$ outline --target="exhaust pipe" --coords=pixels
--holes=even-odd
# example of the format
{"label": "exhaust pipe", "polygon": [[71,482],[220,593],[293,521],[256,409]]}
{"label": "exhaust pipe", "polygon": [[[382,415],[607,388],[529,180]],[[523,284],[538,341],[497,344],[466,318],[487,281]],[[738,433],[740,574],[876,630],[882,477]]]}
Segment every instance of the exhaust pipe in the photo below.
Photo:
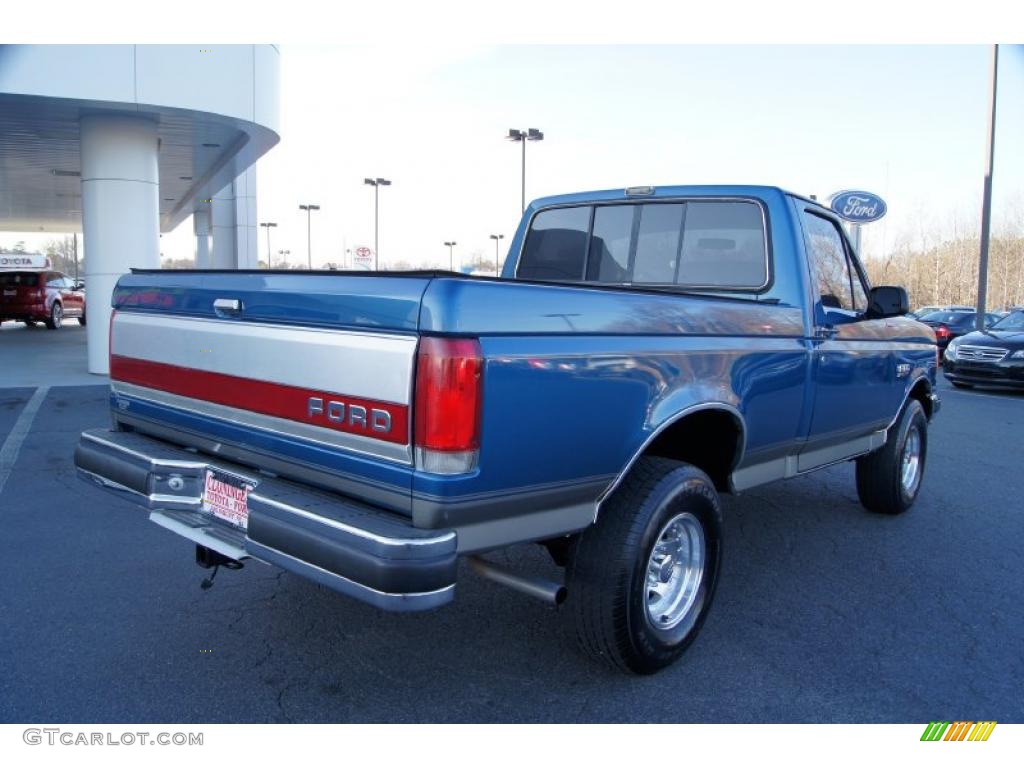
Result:
{"label": "exhaust pipe", "polygon": [[511,571],[478,556],[473,555],[466,558],[473,572],[482,577],[540,600],[550,605],[555,606],[561,605],[566,599],[567,591],[564,585],[544,579],[526,576]]}

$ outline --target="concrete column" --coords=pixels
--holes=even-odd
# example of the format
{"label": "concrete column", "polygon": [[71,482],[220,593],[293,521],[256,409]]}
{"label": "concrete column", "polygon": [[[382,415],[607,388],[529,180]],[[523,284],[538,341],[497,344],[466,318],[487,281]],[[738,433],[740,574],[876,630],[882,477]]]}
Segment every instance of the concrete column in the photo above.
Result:
{"label": "concrete column", "polygon": [[258,233],[256,203],[257,186],[256,167],[252,166],[236,178],[234,182],[235,197],[236,247],[237,268],[242,269],[258,269]]}
{"label": "concrete column", "polygon": [[204,206],[193,211],[193,226],[196,239],[195,258],[195,268],[200,269],[208,269],[211,263],[210,242],[210,213],[208,208]]}
{"label": "concrete column", "polygon": [[159,232],[158,139],[156,123],[146,118],[117,115],[87,115],[80,119],[81,178],[84,250],[86,259],[88,368],[90,373],[109,374],[108,339],[112,292],[118,278],[132,267],[159,268]]}
{"label": "concrete column", "polygon": [[211,227],[213,238],[212,268],[220,269],[258,269],[258,235],[256,217],[256,167],[250,167],[214,196],[211,205]]}
{"label": "concrete column", "polygon": [[213,196],[211,206],[211,227],[213,239],[212,260],[211,267],[217,269],[237,269],[236,242],[236,231],[234,186],[231,182]]}

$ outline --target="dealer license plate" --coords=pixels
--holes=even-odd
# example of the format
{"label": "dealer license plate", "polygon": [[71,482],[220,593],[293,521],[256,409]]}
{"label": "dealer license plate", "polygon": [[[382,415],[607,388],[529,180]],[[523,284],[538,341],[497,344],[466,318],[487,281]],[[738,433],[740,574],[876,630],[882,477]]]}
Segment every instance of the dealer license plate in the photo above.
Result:
{"label": "dealer license plate", "polygon": [[241,479],[224,473],[207,470],[203,498],[202,509],[217,518],[242,529],[247,529],[248,519],[248,493],[253,489],[252,485],[246,483]]}

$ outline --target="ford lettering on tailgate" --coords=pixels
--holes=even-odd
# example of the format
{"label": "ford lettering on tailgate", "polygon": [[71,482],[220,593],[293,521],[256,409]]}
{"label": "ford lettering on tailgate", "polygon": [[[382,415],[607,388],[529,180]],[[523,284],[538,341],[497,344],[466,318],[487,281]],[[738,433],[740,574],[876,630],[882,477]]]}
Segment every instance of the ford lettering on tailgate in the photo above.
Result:
{"label": "ford lettering on tailgate", "polygon": [[323,418],[335,425],[347,425],[351,427],[364,429],[368,428],[372,431],[378,433],[390,433],[392,429],[392,416],[388,411],[382,408],[372,408],[368,410],[365,406],[350,404],[336,400],[328,400],[325,407],[324,399],[320,397],[310,397],[308,401],[307,414],[312,421]]}

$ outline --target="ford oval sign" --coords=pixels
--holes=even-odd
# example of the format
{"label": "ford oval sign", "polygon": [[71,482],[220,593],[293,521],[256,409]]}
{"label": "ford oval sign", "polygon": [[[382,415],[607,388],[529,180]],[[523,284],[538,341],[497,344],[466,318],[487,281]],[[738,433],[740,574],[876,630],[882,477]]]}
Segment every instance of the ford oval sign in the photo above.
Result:
{"label": "ford oval sign", "polygon": [[879,196],[865,191],[854,190],[839,192],[833,196],[831,202],[831,209],[842,218],[847,221],[859,224],[873,222],[883,217],[887,210],[887,205]]}

